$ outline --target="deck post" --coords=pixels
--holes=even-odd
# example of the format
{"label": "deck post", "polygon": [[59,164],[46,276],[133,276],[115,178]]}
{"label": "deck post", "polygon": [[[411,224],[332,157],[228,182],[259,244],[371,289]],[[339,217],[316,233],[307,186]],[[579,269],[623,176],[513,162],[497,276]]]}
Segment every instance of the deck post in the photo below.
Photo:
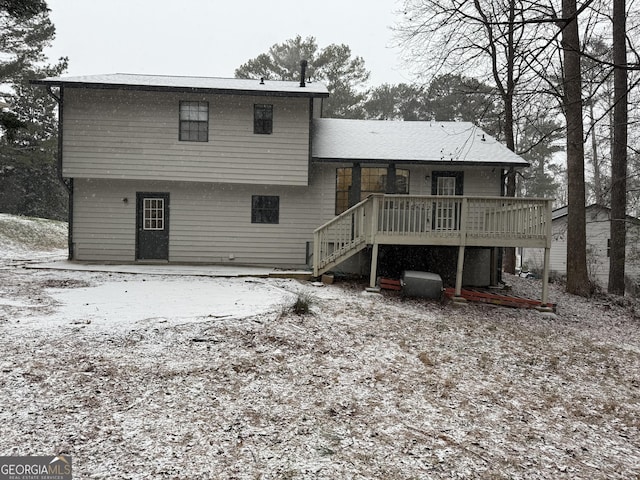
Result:
{"label": "deck post", "polygon": [[498,253],[496,247],[490,249],[490,286],[498,286]]}
{"label": "deck post", "polygon": [[372,203],[371,217],[368,221],[369,233],[368,243],[375,244],[376,242],[376,237],[378,230],[379,226],[380,204],[382,202],[384,202],[384,197],[378,195],[374,195],[369,198]]}
{"label": "deck post", "polygon": [[455,297],[458,301],[462,301],[461,291],[462,285],[464,263],[465,249],[467,233],[467,223],[469,203],[466,198],[463,198],[461,204],[460,233],[460,241],[458,253],[455,288]]}
{"label": "deck post", "polygon": [[459,245],[458,255],[457,266],[455,288],[455,298],[462,298],[461,295],[462,282],[464,261],[465,249],[465,245]]}
{"label": "deck post", "polygon": [[545,310],[548,309],[548,288],[550,264],[550,255],[552,235],[552,204],[551,200],[546,200],[546,211],[545,226],[546,242],[544,254],[543,279],[541,306],[541,310]]}
{"label": "deck post", "polygon": [[320,248],[320,235],[318,232],[314,232],[314,236],[313,259],[313,263],[314,277],[318,277],[319,275]]}
{"label": "deck post", "polygon": [[370,275],[370,288],[376,288],[377,271],[378,251],[379,247],[378,243],[374,243],[372,249],[372,253]]}
{"label": "deck post", "polygon": [[548,304],[548,288],[550,264],[550,248],[545,248],[544,255],[543,280],[541,305],[544,309]]}

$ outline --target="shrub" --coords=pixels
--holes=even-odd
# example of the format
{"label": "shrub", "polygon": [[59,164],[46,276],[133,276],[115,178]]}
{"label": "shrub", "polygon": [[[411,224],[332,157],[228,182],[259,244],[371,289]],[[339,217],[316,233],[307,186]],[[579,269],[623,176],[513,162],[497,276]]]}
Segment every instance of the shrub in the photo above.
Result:
{"label": "shrub", "polygon": [[292,312],[298,315],[305,315],[310,313],[310,308],[314,301],[313,297],[307,293],[299,293],[294,303],[292,304],[291,309]]}

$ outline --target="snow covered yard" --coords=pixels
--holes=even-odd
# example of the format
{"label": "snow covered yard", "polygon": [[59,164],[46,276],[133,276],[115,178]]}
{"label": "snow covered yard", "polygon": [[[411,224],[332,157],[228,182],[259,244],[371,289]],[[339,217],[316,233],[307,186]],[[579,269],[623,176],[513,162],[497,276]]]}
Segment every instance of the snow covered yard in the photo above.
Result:
{"label": "snow covered yard", "polygon": [[[323,287],[285,279],[179,277],[23,269],[18,261],[5,259],[0,271],[0,455],[41,455],[65,452],[73,456],[75,478],[389,479],[464,478],[637,478],[640,474],[640,310],[635,304],[604,298],[588,301],[571,297],[552,286],[551,299],[560,305],[557,317],[547,317],[534,312],[478,305],[455,308],[448,304],[363,293],[362,285],[340,284]],[[300,294],[311,296],[311,315],[296,315],[288,308]],[[508,277],[517,292],[540,294],[537,281]]]}

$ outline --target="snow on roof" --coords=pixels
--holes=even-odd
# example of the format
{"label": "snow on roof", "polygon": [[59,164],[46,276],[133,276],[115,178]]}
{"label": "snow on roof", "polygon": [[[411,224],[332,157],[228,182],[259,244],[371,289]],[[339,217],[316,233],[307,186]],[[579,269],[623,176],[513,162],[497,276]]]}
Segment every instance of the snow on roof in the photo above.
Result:
{"label": "snow on roof", "polygon": [[522,167],[529,166],[526,161],[470,122],[399,121],[331,119],[323,118],[314,120],[313,144],[313,156],[315,160],[345,161],[381,161],[480,164],[507,165]]}
{"label": "snow on roof", "polygon": [[317,82],[306,82],[305,87],[301,87],[299,81],[283,81],[247,79],[204,77],[170,76],[127,74],[118,73],[112,74],[65,77],[51,77],[40,80],[32,80],[33,84],[76,86],[100,88],[113,88],[146,89],[187,90],[232,91],[256,93],[289,94],[293,96],[329,96],[328,90],[324,84]]}

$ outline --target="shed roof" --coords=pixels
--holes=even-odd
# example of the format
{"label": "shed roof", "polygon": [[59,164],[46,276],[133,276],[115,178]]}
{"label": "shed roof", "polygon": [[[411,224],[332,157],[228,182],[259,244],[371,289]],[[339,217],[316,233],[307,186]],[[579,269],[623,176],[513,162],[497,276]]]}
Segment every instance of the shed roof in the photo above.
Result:
{"label": "shed roof", "polygon": [[[598,212],[603,212],[610,216],[611,212],[610,207],[601,204],[593,203],[585,206],[585,212],[591,212],[595,215]],[[568,215],[568,205],[564,205],[552,211],[552,221],[564,218]],[[630,215],[626,215],[627,221],[636,224],[640,224],[640,219],[636,217]],[[589,218],[587,218],[587,223],[589,223]]]}
{"label": "shed roof", "polygon": [[316,97],[328,97],[329,93],[325,85],[318,82],[307,82],[303,88],[298,81],[284,81],[245,79],[206,77],[146,75],[115,73],[102,75],[49,77],[44,79],[32,80],[33,84],[56,86],[91,88],[109,88],[113,89],[183,91],[210,93],[228,93],[245,94]]}
{"label": "shed roof", "polygon": [[322,118],[313,121],[313,157],[315,161],[384,162],[477,165],[485,165],[527,167],[528,162],[470,122],[401,121],[331,119]]}

